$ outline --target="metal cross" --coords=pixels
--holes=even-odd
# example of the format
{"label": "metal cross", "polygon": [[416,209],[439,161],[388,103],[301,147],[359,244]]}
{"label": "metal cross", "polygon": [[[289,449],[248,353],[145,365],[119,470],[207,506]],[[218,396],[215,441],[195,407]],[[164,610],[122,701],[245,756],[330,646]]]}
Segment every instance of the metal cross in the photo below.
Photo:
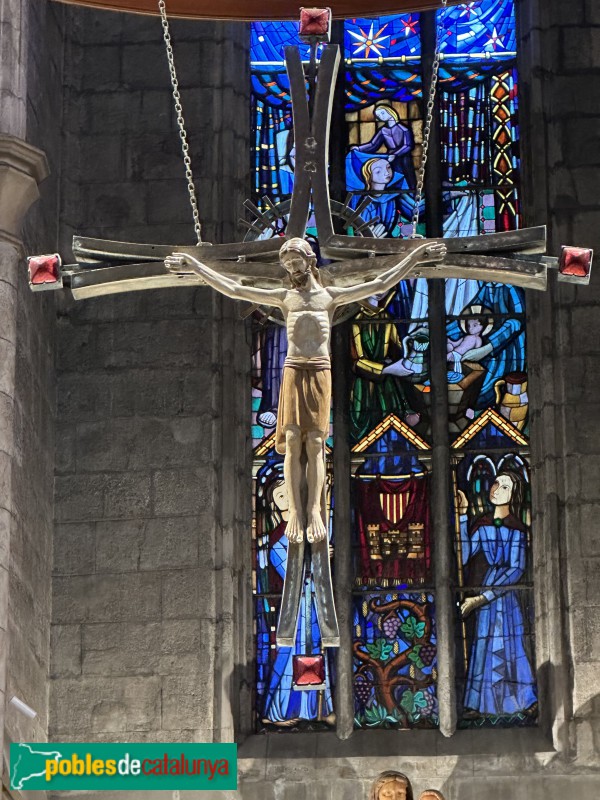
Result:
{"label": "metal cross", "polygon": [[[361,206],[356,209],[341,205],[342,215],[359,235],[339,235],[334,231],[328,181],[328,147],[333,95],[340,59],[339,46],[327,45],[323,50],[318,69],[318,81],[312,74],[307,95],[305,73],[297,47],[286,47],[286,65],[290,82],[296,151],[295,178],[285,238],[304,237],[312,202],[321,252],[332,263],[320,269],[326,283],[337,286],[349,286],[376,277],[404,254],[424,242],[420,239],[376,238],[359,234],[370,229],[360,216]],[[261,288],[281,286],[282,271],[277,255],[283,240],[277,236],[267,239],[212,245],[204,243],[192,247],[119,242],[75,236],[72,243],[77,264],[60,267],[60,260],[43,275],[38,271],[41,257],[30,259],[30,284],[33,291],[66,287],[77,300],[137,290],[199,284],[198,276],[167,273],[163,261],[174,252],[189,252],[219,272]],[[558,259],[546,257],[546,227],[471,237],[443,239],[449,253],[442,263],[419,268],[408,277],[443,278],[463,278],[506,283],[538,290],[546,289],[548,268],[559,268]],[[312,563],[318,612],[325,646],[339,646],[339,635],[333,597],[327,543],[312,547]],[[290,646],[295,642],[298,604],[302,587],[305,544],[290,544],[278,634],[278,644]],[[283,218],[283,211],[265,198],[266,211],[261,211],[248,200],[245,204],[254,216],[254,222],[246,224],[256,233]],[[587,274],[580,278],[576,269],[558,278],[583,283],[588,283],[591,251],[570,250],[589,254]]]}

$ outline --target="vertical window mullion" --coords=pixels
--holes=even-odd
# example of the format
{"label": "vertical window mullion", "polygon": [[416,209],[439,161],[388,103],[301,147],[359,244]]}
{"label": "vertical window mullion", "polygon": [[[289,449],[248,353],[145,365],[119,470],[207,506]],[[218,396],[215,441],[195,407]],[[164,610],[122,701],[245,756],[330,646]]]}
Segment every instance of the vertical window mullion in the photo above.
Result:
{"label": "vertical window mullion", "polygon": [[352,600],[353,572],[352,557],[352,539],[350,438],[349,407],[351,364],[350,366],[349,323],[345,322],[334,328],[332,338],[333,394],[333,412],[334,444],[333,448],[334,496],[333,522],[335,555],[334,566],[334,588],[340,635],[340,646],[337,652],[335,701],[337,737],[343,740],[351,737],[354,727]]}
{"label": "vertical window mullion", "polygon": [[[445,281],[439,279],[429,281],[429,308],[430,358],[432,399],[431,418],[433,447],[432,456],[431,511],[433,525],[435,593],[437,632],[439,727],[443,735],[450,736],[456,731],[456,694],[454,653],[455,641],[455,616],[453,608],[453,554],[448,505],[450,497],[450,448],[448,412],[445,309]],[[441,150],[438,95],[436,99],[430,137],[425,180],[426,214],[426,231],[428,237],[441,237],[443,233]],[[436,11],[421,14],[423,106],[426,115],[437,39]]]}
{"label": "vertical window mullion", "polygon": [[[351,365],[350,360],[350,325],[346,322],[334,327],[332,337],[333,424],[334,434],[333,464],[334,474],[334,498],[333,521],[335,557],[334,564],[334,588],[340,635],[340,646],[336,654],[336,684],[335,693],[336,731],[338,738],[345,740],[352,735],[354,727],[353,671],[352,636],[352,590],[353,582],[352,547],[351,476],[349,406]],[[330,136],[330,192],[332,200],[342,202],[345,196],[345,154],[347,138],[347,127],[345,117],[345,74],[342,66],[335,89]],[[344,21],[333,21],[331,42],[340,46],[343,66],[344,48]],[[334,220],[334,227],[340,222]]]}

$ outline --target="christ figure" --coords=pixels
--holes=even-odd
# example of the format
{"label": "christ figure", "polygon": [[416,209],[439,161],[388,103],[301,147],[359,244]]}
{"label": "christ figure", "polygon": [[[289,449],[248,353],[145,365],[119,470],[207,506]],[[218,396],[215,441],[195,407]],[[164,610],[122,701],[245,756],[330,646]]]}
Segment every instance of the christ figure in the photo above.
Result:
{"label": "christ figure", "polygon": [[[331,395],[330,336],[335,311],[340,307],[387,291],[404,278],[420,263],[441,261],[446,253],[445,245],[435,242],[423,243],[373,280],[348,287],[323,287],[320,277],[316,257],[309,243],[302,239],[294,238],[283,243],[279,253],[280,262],[287,274],[289,285],[274,289],[264,289],[246,285],[209,267],[190,254],[174,253],[165,260],[167,270],[178,273],[195,272],[205,283],[228,297],[281,309],[285,323],[288,345],[281,385],[277,418],[276,451],[284,455],[284,479],[289,491],[289,508],[286,534],[290,542],[301,543],[305,537],[311,543],[327,539],[327,529],[321,513],[321,499],[325,478],[324,444],[328,435]],[[305,500],[303,489],[304,480],[307,488]]]}

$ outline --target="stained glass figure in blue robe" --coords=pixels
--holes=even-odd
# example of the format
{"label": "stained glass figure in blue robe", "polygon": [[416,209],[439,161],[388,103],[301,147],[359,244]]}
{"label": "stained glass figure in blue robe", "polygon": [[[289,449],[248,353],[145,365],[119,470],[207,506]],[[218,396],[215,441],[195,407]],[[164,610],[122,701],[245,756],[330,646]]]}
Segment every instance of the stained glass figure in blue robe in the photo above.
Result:
{"label": "stained glass figure in blue robe", "polygon": [[[472,313],[472,308],[489,310],[493,315],[495,323],[483,346],[471,360],[478,361],[486,370],[482,386],[477,400],[477,409],[484,409],[495,402],[495,383],[509,373],[526,371],[524,303],[523,290],[513,286],[492,282],[481,282],[477,291],[470,301],[470,306],[459,312],[466,316]],[[465,335],[459,320],[453,320],[447,324],[448,341],[456,342]]]}
{"label": "stained glass figure in blue robe", "polygon": [[[377,154],[388,160],[394,172],[399,176],[402,188],[408,188],[412,189],[416,187],[416,175],[412,155],[415,145],[414,136],[409,125],[403,125],[395,109],[388,104],[376,106],[374,113],[375,119],[383,123],[383,127],[378,130],[370,141],[352,147],[355,152],[372,155]],[[382,146],[386,149],[385,153],[380,153]]]}
{"label": "stained glass figure in blue robe", "polygon": [[527,529],[520,517],[524,495],[524,480],[518,472],[506,469],[498,474],[490,490],[489,499],[494,508],[493,513],[480,516],[469,532],[467,526],[467,497],[459,490],[457,499],[460,516],[460,539],[462,562],[466,567],[480,553],[488,565],[480,586],[485,588],[478,594],[468,598],[460,605],[463,619],[475,613],[475,629],[470,652],[464,699],[465,716],[487,716],[510,715],[521,712],[533,713],[537,702],[536,682],[527,648],[524,617],[519,590],[502,588],[520,583],[526,568],[527,542]]}
{"label": "stained glass figure in blue robe", "polygon": [[[333,722],[333,707],[328,664],[326,658],[326,687],[323,691],[320,709],[318,691],[298,691],[293,688],[293,655],[298,654],[307,654],[306,641],[311,642],[314,653],[320,651],[320,632],[314,599],[314,588],[310,577],[309,584],[300,604],[296,642],[295,647],[279,647],[268,672],[264,699],[263,722],[283,727],[293,726],[302,720],[321,720],[327,723]],[[269,535],[268,548],[268,563],[277,576],[279,586],[283,585],[286,570],[288,541],[285,532],[289,502],[284,480],[277,478],[267,490],[266,496],[271,505],[274,525]],[[263,592],[270,587],[258,586],[259,592]]]}
{"label": "stained glass figure in blue robe", "polygon": [[[368,194],[370,201],[369,205],[361,212],[361,216],[364,221],[370,222],[378,218],[378,222],[373,225],[373,234],[379,238],[397,235],[396,228],[398,220],[398,213],[397,202],[398,192],[391,191],[399,181],[399,175],[394,173],[393,167],[389,160],[382,155],[374,156],[366,156],[353,150],[347,155],[346,166],[347,186],[349,190]],[[356,208],[365,194],[355,194],[350,202],[351,207]]]}

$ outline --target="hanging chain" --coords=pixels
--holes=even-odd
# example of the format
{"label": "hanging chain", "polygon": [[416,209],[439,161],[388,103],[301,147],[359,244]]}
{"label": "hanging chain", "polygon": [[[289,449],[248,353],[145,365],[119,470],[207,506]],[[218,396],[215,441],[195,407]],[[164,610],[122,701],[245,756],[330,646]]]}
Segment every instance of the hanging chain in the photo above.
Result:
{"label": "hanging chain", "polygon": [[[422,160],[418,175],[412,221],[412,238],[420,238],[417,229],[420,213],[419,209],[423,194],[427,160],[434,115],[441,56],[441,33],[442,27],[441,22],[436,25],[436,41],[429,94],[426,109],[426,119],[423,138]],[[449,0],[441,0],[443,6],[445,9]]]}
{"label": "hanging chain", "polygon": [[163,30],[163,36],[165,44],[172,87],[172,93],[181,143],[190,204],[192,211],[194,226],[198,244],[202,244],[201,227],[191,161],[184,120],[181,99],[174,60],[174,56],[166,10],[165,0],[158,0],[158,7],[160,12]]}

